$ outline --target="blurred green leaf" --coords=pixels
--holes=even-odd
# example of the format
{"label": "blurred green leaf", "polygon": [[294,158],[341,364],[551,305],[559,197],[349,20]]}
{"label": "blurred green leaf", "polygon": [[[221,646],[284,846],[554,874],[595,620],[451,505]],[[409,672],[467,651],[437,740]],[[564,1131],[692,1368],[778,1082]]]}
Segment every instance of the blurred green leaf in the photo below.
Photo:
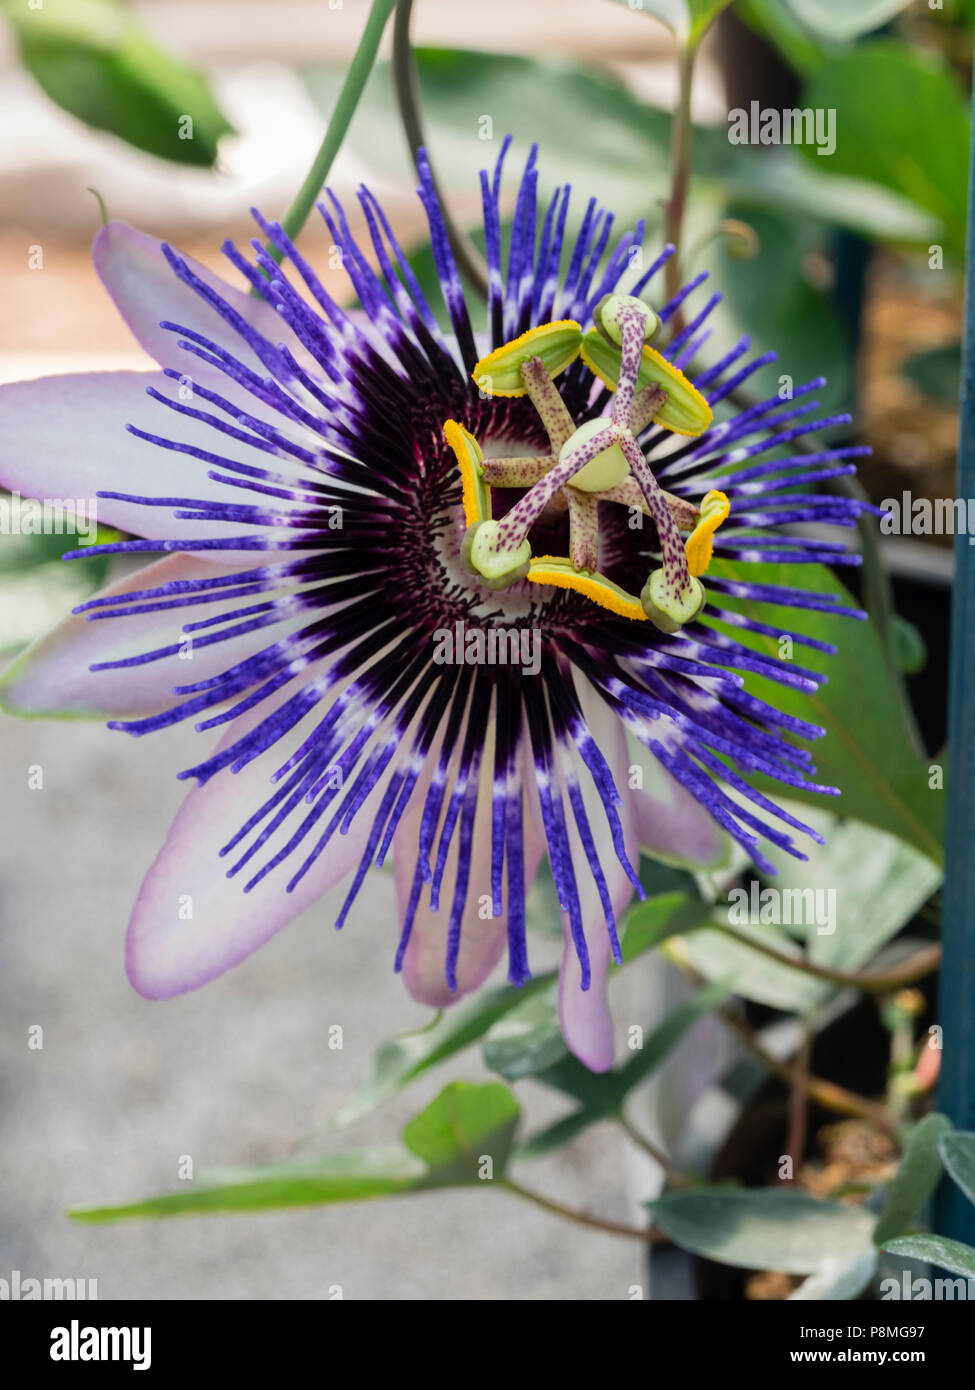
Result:
{"label": "blurred green leaf", "polygon": [[718,14],[730,4],[731,0],[615,0],[632,12],[645,14],[662,22],[670,29],[681,44],[697,43]]}
{"label": "blurred green leaf", "polygon": [[863,1209],[818,1199],[795,1189],[739,1190],[718,1188],[669,1194],[648,1205],[656,1225],[681,1248],[721,1263],[751,1269],[773,1269],[792,1274],[806,1274],[835,1265],[837,1260],[858,1260],[870,1254],[873,1217]]}
{"label": "blurred green leaf", "polygon": [[[111,556],[100,555],[64,562],[55,557],[76,546],[76,537],[51,535],[29,536],[4,536],[0,551],[0,654],[8,655],[33,642],[68,616],[73,608],[105,583],[111,561]],[[98,544],[117,539],[117,534],[101,527],[96,538]]]}
{"label": "blurred green leaf", "polygon": [[380,1048],[374,1060],[372,1074],[360,1091],[348,1101],[332,1119],[332,1126],[349,1125],[403,1089],[421,1075],[482,1038],[496,1021],[547,987],[555,977],[552,971],[533,978],[519,989],[509,986],[483,990],[443,1012],[430,1027],[391,1039]]}
{"label": "blurred green leaf", "polygon": [[864,178],[833,173],[801,156],[795,148],[773,147],[746,158],[729,168],[725,183],[729,197],[803,219],[829,223],[877,241],[928,246],[942,224],[937,217],[923,209],[907,196]]}
{"label": "blurred green leaf", "polygon": [[907,7],[911,0],[858,0],[852,5],[849,0],[786,0],[786,5],[804,25],[824,39],[848,41],[879,28]]}
{"label": "blurred green leaf", "polygon": [[[746,688],[780,710],[826,728],[826,736],[815,744],[816,781],[837,786],[842,794],[832,809],[898,836],[940,864],[944,793],[928,788],[929,760],[916,756],[904,732],[900,704],[885,663],[875,628],[869,623],[813,611],[789,613],[768,604],[721,595],[721,604],[777,628],[781,626],[836,645],[836,655],[818,657],[810,664],[828,674],[829,680],[814,694],[804,694],[762,677],[745,674]],[[855,607],[855,603],[831,572],[818,565],[802,565],[800,575],[788,564],[733,564],[717,559],[710,565],[709,576],[786,587],[799,580],[810,595],[832,595]],[[735,637],[768,655],[778,657],[778,639],[729,629]],[[788,797],[823,808],[823,796],[790,787]],[[721,627],[706,611],[701,620]]]}
{"label": "blurred green leaf", "polygon": [[88,1223],[103,1223],[117,1220],[207,1214],[221,1212],[251,1212],[299,1206],[324,1205],[361,1200],[413,1191],[424,1176],[425,1168],[416,1158],[402,1150],[372,1149],[339,1154],[300,1163],[208,1176],[178,1192],[131,1203],[74,1207],[68,1214],[75,1220]]}
{"label": "blurred green leaf", "polygon": [[781,374],[790,375],[796,384],[824,374],[829,383],[816,394],[825,410],[849,401],[852,389],[852,352],[832,298],[811,287],[801,271],[806,252],[816,249],[820,232],[802,220],[742,204],[731,204],[726,210],[727,216],[749,223],[758,235],[761,250],[753,259],[737,260],[725,246],[717,247],[710,261],[714,288],[723,292],[724,301],[712,320],[715,332],[707,351],[716,356],[733,345],[742,335],[750,335],[753,354],[775,349],[779,359],[751,377],[749,387],[756,392],[774,394],[779,388]]}
{"label": "blurred green leaf", "polygon": [[658,946],[671,936],[685,933],[708,923],[710,915],[709,906],[702,901],[690,898],[685,893],[671,892],[634,904],[628,911],[624,919],[624,931],[621,942],[621,952],[625,963]]}
{"label": "blurred green leaf", "polygon": [[670,1013],[623,1066],[600,1075],[592,1074],[574,1058],[568,1056],[556,1066],[538,1073],[536,1079],[582,1101],[582,1108],[529,1138],[519,1149],[519,1155],[537,1157],[565,1143],[590,1125],[617,1114],[631,1090],[652,1074],[693,1024],[723,1002],[729,993],[728,987],[723,981],[704,987]]}
{"label": "blurred green leaf", "polygon": [[[825,845],[804,842],[805,862],[781,853],[769,842],[762,843],[763,852],[773,855],[779,870],[774,882],[779,912],[792,919],[779,924],[761,921],[762,904],[759,898],[756,917],[752,910],[750,883],[743,890],[748,896],[733,914],[730,903],[714,912],[735,931],[737,940],[719,931],[698,930],[672,947],[674,953],[707,979],[730,978],[736,992],[753,1001],[788,1012],[807,1013],[834,995],[838,986],[776,962],[747,944],[747,939],[802,962],[793,937],[804,939],[808,961],[820,966],[854,973],[872,960],[938,887],[943,876],[937,865],[896,836],[855,821],[844,821],[821,811],[811,814],[786,799],[784,809],[808,820],[826,839]],[[752,920],[741,922],[742,909]],[[756,893],[764,891],[756,878]]]}
{"label": "blurred green leaf", "polygon": [[[451,199],[455,219],[469,226],[479,223],[481,212],[475,172],[494,163],[505,132],[515,137],[508,168],[516,169],[536,140],[540,147],[540,188],[543,196],[568,181],[577,191],[569,212],[569,228],[579,223],[589,194],[599,197],[615,213],[620,230],[645,216],[652,231],[659,223],[670,180],[670,113],[643,104],[617,82],[601,74],[519,57],[421,48],[416,52],[427,139],[440,183]],[[692,214],[715,226],[728,200],[797,213],[803,222],[829,220],[880,239],[928,244],[931,231],[941,224],[909,199],[867,180],[841,177],[803,159],[797,149],[754,149],[729,144],[726,129],[695,128]],[[388,137],[397,122],[388,67],[380,64],[371,76],[350,127],[348,143],[368,168],[392,179],[414,179],[405,143]],[[302,74],[313,100],[327,116],[343,76],[339,70],[317,67]],[[486,126],[484,113],[503,112],[503,117]],[[699,228],[687,232],[690,246]]]}
{"label": "blurred green leaf", "polygon": [[940,1140],[940,1155],[951,1178],[964,1193],[970,1202],[975,1203],[975,1133],[969,1132],[946,1133]]}
{"label": "blurred green leaf", "polygon": [[512,1094],[498,1082],[479,1085],[458,1082],[447,1086],[404,1130],[405,1148],[372,1148],[265,1167],[212,1173],[180,1191],[129,1203],[74,1207],[68,1214],[79,1222],[102,1223],[117,1220],[266,1210],[343,1203],[479,1181],[479,1165],[485,1156],[493,1158],[495,1178],[504,1170],[520,1111]]}
{"label": "blurred green leaf", "polygon": [[[715,930],[700,930],[676,943],[673,949],[676,958],[687,963],[707,980],[727,979],[735,992],[751,1000],[783,1011],[804,1014],[832,992],[832,987],[815,978],[781,964],[754,950],[744,943]],[[801,960],[802,954],[788,935],[776,925],[735,925],[735,930],[740,937],[753,939],[759,944],[772,947],[782,954]]]}
{"label": "blurred green leaf", "polygon": [[938,1143],[951,1135],[951,1121],[943,1115],[931,1114],[919,1122],[912,1130],[895,1176],[889,1187],[873,1236],[875,1244],[881,1246],[904,1231],[915,1222],[935,1189],[942,1172],[942,1163]]}
{"label": "blurred green leaf", "polygon": [[484,1042],[483,1053],[485,1064],[493,1071],[511,1082],[544,1070],[562,1060],[566,1052],[558,1017],[556,996],[557,988],[554,982],[541,994],[524,1000],[494,1024]]}
{"label": "blurred green leaf", "polygon": [[897,837],[856,821],[840,821],[831,817],[812,820],[826,838],[826,845],[807,844],[802,847],[809,857],[805,863],[784,856],[775,883],[781,890],[835,889],[836,931],[820,933],[814,924],[803,929],[812,962],[835,969],[855,972],[867,964],[937,889],[942,880],[941,870],[931,859]]}
{"label": "blurred green leaf", "polygon": [[804,1279],[801,1285],[788,1296],[788,1301],[847,1301],[856,1299],[870,1282],[876,1270],[878,1257],[875,1250],[865,1249],[835,1260],[825,1259],[819,1269]]}
{"label": "blurred green leaf", "polygon": [[883,1248],[885,1252],[923,1261],[962,1277],[975,1278],[975,1249],[958,1241],[934,1235],[914,1235],[888,1241]]}
{"label": "blurred green leaf", "polygon": [[455,1082],[446,1086],[432,1103],[407,1124],[402,1134],[407,1148],[427,1165],[428,1171],[422,1186],[439,1186],[472,1183],[482,1180],[481,1165],[484,1158],[491,1158],[493,1167],[490,1176],[497,1177],[504,1171],[520,1116],[520,1106],[508,1088],[497,1082],[482,1084]]}
{"label": "blurred green leaf", "polygon": [[935,401],[942,402],[956,408],[960,397],[961,385],[961,344],[957,343],[926,350],[912,356],[901,366],[900,371],[917,389]]}
{"label": "blurred green leaf", "polygon": [[823,49],[781,0],[738,0],[735,13],[763,37],[771,41],[794,70],[803,74],[808,72],[823,60]]}
{"label": "blurred green leaf", "polygon": [[4,0],[1,11],[16,35],[24,65],[54,102],[90,126],[113,133],[141,150],[180,163],[211,165],[216,161],[219,138],[233,130],[210,94],[208,83],[200,72],[158,47],[142,29],[127,8],[113,0],[46,0],[42,8],[32,8],[18,0]]}
{"label": "blurred green leaf", "polygon": [[[634,13],[641,13],[660,21],[668,27],[679,41],[683,43],[690,37],[692,25],[692,9],[707,4],[707,0],[614,0],[617,4],[622,5]],[[728,0],[716,0],[717,9]]]}
{"label": "blurred green leaf", "polygon": [[[831,171],[876,182],[901,193],[941,220],[946,247],[960,257],[964,253],[965,237],[968,157],[970,139],[968,101],[953,73],[933,56],[894,39],[867,42],[836,55],[813,74],[803,94],[803,105],[837,111],[837,148],[828,161]],[[804,156],[815,159],[815,151],[803,146]]]}
{"label": "blurred green leaf", "polygon": [[706,30],[721,11],[730,4],[732,0],[688,0],[691,14],[691,39],[695,42],[701,38]]}

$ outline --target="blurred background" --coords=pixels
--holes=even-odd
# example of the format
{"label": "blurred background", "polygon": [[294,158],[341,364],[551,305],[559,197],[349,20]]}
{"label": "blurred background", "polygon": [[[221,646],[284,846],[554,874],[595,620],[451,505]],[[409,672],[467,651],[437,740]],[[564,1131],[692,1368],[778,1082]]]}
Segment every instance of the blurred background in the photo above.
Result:
{"label": "blurred background", "polygon": [[[63,1214],[69,1204],[172,1187],[181,1154],[206,1167],[273,1160],[334,1112],[364,1078],[379,1039],[425,1021],[390,971],[391,884],[376,875],[356,921],[335,941],[328,901],[205,992],[155,1007],[134,996],[122,974],[122,937],[132,899],[178,804],[181,787],[158,771],[194,760],[192,732],[137,744],[99,728],[0,719],[2,777],[0,1013],[0,1274],[98,1278],[99,1296],[317,1298],[339,1283],[349,1298],[624,1298],[647,1278],[640,1247],[600,1234],[583,1234],[498,1196],[495,1210],[461,1192],[328,1211],[113,1227],[73,1228]],[[876,24],[806,1],[733,3],[706,39],[693,81],[694,177],[684,243],[688,269],[710,268],[726,299],[716,351],[748,329],[758,350],[775,345],[784,369],[800,381],[826,373],[825,407],[856,409],[858,438],[875,447],[861,474],[871,499],[950,496],[954,486],[972,3],[871,6]],[[367,0],[159,0],[124,7],[151,47],[131,62],[113,45],[111,5],[45,0],[60,35],[10,0],[0,6],[0,65],[9,138],[0,149],[0,382],[70,371],[149,367],[97,280],[88,256],[101,211],[162,237],[234,280],[218,249],[225,236],[250,237],[249,206],[279,217],[304,179],[368,12]],[[477,170],[493,163],[503,135],[516,135],[512,166],[539,140],[543,189],[571,180],[578,219],[590,194],[616,211],[620,231],[646,217],[650,247],[659,242],[677,78],[671,34],[636,7],[604,0],[497,0],[491,7],[419,0],[413,24],[428,141],[456,222],[474,227],[479,211]],[[929,752],[941,745],[951,538],[890,537],[881,541],[902,623],[903,662]],[[329,182],[349,206],[361,180],[379,196],[422,276],[430,271],[410,156],[391,96],[387,42]],[[49,539],[0,547],[0,653],[13,655],[106,578],[104,561],[60,566]],[[646,1166],[599,1128],[545,1164],[549,1191],[631,1220]],[[756,100],[767,106],[815,105],[838,110],[837,152],[729,145],[727,112]],[[152,149],[153,102],[195,112],[195,141]],[[335,297],[349,299],[340,272],[327,269],[328,234],[313,213],[301,244]],[[651,1016],[666,980],[651,966],[626,978],[629,1017]],[[391,1114],[382,1111],[357,1137],[389,1135]],[[344,1051],[327,1049],[327,1028],[338,1021],[347,1031]],[[402,1119],[438,1087],[430,1084],[392,1114]],[[28,790],[26,768],[44,767],[44,791]],[[27,1050],[28,1028],[44,1027],[44,1050]],[[540,1116],[559,1107],[537,1087]]]}

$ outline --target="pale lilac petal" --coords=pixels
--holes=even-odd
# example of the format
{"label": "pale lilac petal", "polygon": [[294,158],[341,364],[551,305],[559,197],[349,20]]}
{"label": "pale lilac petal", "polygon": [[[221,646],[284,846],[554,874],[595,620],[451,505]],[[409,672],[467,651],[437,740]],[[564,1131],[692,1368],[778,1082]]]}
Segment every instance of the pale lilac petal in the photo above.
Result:
{"label": "pale lilac petal", "polygon": [[660,764],[636,738],[627,739],[629,766],[621,791],[631,799],[635,811],[639,843],[646,853],[659,860],[680,867],[714,869],[728,862],[730,840],[700,802]]}
{"label": "pale lilac petal", "polygon": [[[84,614],[70,615],[17,658],[0,681],[0,707],[12,714],[91,718],[122,718],[151,715],[176,703],[172,687],[209,678],[248,657],[272,640],[263,629],[208,646],[190,645],[181,627],[189,616],[186,609],[178,608],[113,618],[89,619]],[[179,553],[152,564],[103,589],[98,596],[118,596],[176,581],[190,581],[213,576],[208,562]],[[90,671],[89,666],[145,653],[179,643],[183,653],[119,670]],[[207,606],[208,617],[242,604],[240,599]]]}
{"label": "pale lilac petal", "polygon": [[[159,328],[160,322],[170,321],[193,330],[227,347],[241,360],[254,369],[260,365],[257,358],[224,319],[201,296],[178,279],[162,252],[162,242],[119,221],[111,221],[100,229],[93,242],[92,253],[96,271],[137,341],[162,366],[193,372],[191,364],[197,361],[176,346],[178,334]],[[287,340],[292,347],[297,343],[272,306],[263,299],[235,287],[188,256],[184,258],[192,271],[229,303],[232,308],[274,344]]]}
{"label": "pale lilac petal", "polygon": [[[474,847],[457,966],[457,991],[450,991],[445,976],[448,926],[458,857],[459,835],[457,829],[447,860],[440,906],[436,912],[430,911],[428,888],[421,896],[403,963],[403,977],[412,998],[436,1008],[446,1007],[480,986],[502,958],[507,944],[506,916],[494,918],[482,914],[491,904],[491,771],[493,767],[493,737],[489,730],[483,762],[473,840]],[[413,882],[422,810],[435,759],[430,757],[394,838],[394,863],[400,926],[404,920]],[[537,871],[544,843],[534,826],[525,821],[524,862],[526,892]]]}
{"label": "pale lilac petal", "polygon": [[[572,940],[568,916],[563,914],[563,953],[559,979],[558,1006],[563,1035],[569,1050],[593,1072],[604,1072],[612,1066],[614,1055],[614,1031],[607,990],[611,953],[611,944],[596,884],[590,872],[571,812],[567,821],[591,969],[590,989],[582,990],[581,966]],[[589,727],[608,764],[625,802],[619,809],[627,855],[635,868],[639,863],[639,849],[635,814],[624,792],[628,762],[623,728],[614,714],[593,692],[579,692]],[[584,769],[579,778],[589,824],[606,880],[617,924],[633,893],[633,887],[614,850],[608,823],[600,797]]]}
{"label": "pale lilac petal", "polygon": [[[290,894],[284,887],[304,859],[301,854],[279,866],[249,893],[243,891],[248,871],[231,880],[225,876],[234,856],[221,859],[218,851],[273,791],[269,778],[313,726],[306,717],[293,733],[234,775],[228,768],[188,795],[174,821],[164,845],[142,884],[129,924],[125,963],[132,986],[147,999],[163,999],[196,989],[244,960],[358,864],[384,787],[382,781],[367,798],[346,836],[336,832],[327,849]],[[238,719],[220,746],[239,737],[258,718]],[[324,712],[321,708],[311,716],[316,723]]]}
{"label": "pale lilac petal", "polygon": [[[102,523],[148,539],[188,540],[218,537],[268,535],[266,529],[234,523],[174,519],[173,509],[95,497],[99,491],[117,491],[133,495],[239,502],[241,493],[233,486],[209,479],[207,464],[189,455],[163,448],[130,434],[125,427],[130,422],[153,434],[219,453],[223,438],[205,423],[172,414],[145,395],[150,385],[172,397],[176,387],[160,373],[113,372],[73,374],[15,383],[0,387],[0,485],[39,500],[79,499]],[[242,552],[217,551],[206,554],[220,563],[242,564]]]}

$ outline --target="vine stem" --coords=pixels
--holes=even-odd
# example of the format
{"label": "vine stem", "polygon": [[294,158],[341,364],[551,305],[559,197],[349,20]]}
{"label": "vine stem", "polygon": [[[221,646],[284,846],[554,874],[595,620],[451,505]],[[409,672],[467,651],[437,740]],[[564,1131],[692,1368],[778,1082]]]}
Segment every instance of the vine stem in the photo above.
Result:
{"label": "vine stem", "polygon": [[[886,1132],[893,1132],[897,1126],[885,1107],[822,1078],[807,1074],[800,1082],[808,1098],[834,1113],[867,1120],[877,1125]],[[772,1073],[791,1086],[796,1075],[796,1069],[779,1059],[764,1046],[746,1020],[727,1007],[717,1009],[717,1014],[728,1027],[737,1034],[745,1045]]]}
{"label": "vine stem", "polygon": [[920,950],[900,965],[889,969],[865,972],[847,972],[818,965],[807,959],[791,956],[764,942],[741,933],[729,924],[719,921],[714,923],[715,929],[744,946],[748,947],[784,966],[843,987],[852,987],[868,992],[883,993],[915,982],[937,971],[943,954],[939,945],[931,945]]}
{"label": "vine stem", "polygon": [[[691,117],[691,94],[697,45],[689,43],[678,52],[678,103],[673,117],[671,137],[671,188],[665,211],[665,239],[674,245],[675,251],[666,264],[665,281],[668,299],[673,298],[681,288],[682,280],[681,238],[691,173],[693,138],[693,125]],[[673,330],[675,334],[681,331],[679,310],[674,319]]]}
{"label": "vine stem", "polygon": [[[413,0],[398,0],[393,28],[392,74],[395,98],[415,167],[419,175],[419,151],[426,147],[420,108],[418,75],[410,35]],[[452,253],[458,268],[478,295],[486,302],[488,293],[488,275],[486,265],[473,243],[454,223],[430,163],[431,178]]]}
{"label": "vine stem", "polygon": [[638,1130],[624,1113],[617,1116],[621,1127],[634,1144],[651,1157],[663,1170],[668,1183],[674,1188],[688,1188],[693,1186],[692,1180],[672,1165],[666,1154]]}
{"label": "vine stem", "polygon": [[603,1219],[567,1206],[521,1185],[512,1179],[506,1177],[497,1184],[507,1191],[547,1211],[551,1214],[603,1232],[640,1241],[645,1244],[655,1244],[666,1243],[667,1237],[650,1227],[643,1229]]}
{"label": "vine stem", "polygon": [[[397,0],[374,0],[360,41],[347,73],[327,126],[324,138],[309,172],[291,205],[281,220],[281,226],[292,242],[301,231],[319,196],[347,132],[367,80],[373,68],[384,29]],[[278,248],[268,245],[267,252],[279,264],[283,256]]]}

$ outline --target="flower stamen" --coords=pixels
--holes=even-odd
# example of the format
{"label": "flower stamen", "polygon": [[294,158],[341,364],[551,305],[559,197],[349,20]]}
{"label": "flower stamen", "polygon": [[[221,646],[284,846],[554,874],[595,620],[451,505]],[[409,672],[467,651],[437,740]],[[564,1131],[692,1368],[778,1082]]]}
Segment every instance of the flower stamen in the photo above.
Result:
{"label": "flower stamen", "polygon": [[700,511],[700,519],[685,543],[685,551],[691,576],[699,576],[706,572],[712,558],[713,550],[713,537],[716,531],[727,518],[730,512],[730,502],[725,493],[717,490],[711,490],[703,498]]}

